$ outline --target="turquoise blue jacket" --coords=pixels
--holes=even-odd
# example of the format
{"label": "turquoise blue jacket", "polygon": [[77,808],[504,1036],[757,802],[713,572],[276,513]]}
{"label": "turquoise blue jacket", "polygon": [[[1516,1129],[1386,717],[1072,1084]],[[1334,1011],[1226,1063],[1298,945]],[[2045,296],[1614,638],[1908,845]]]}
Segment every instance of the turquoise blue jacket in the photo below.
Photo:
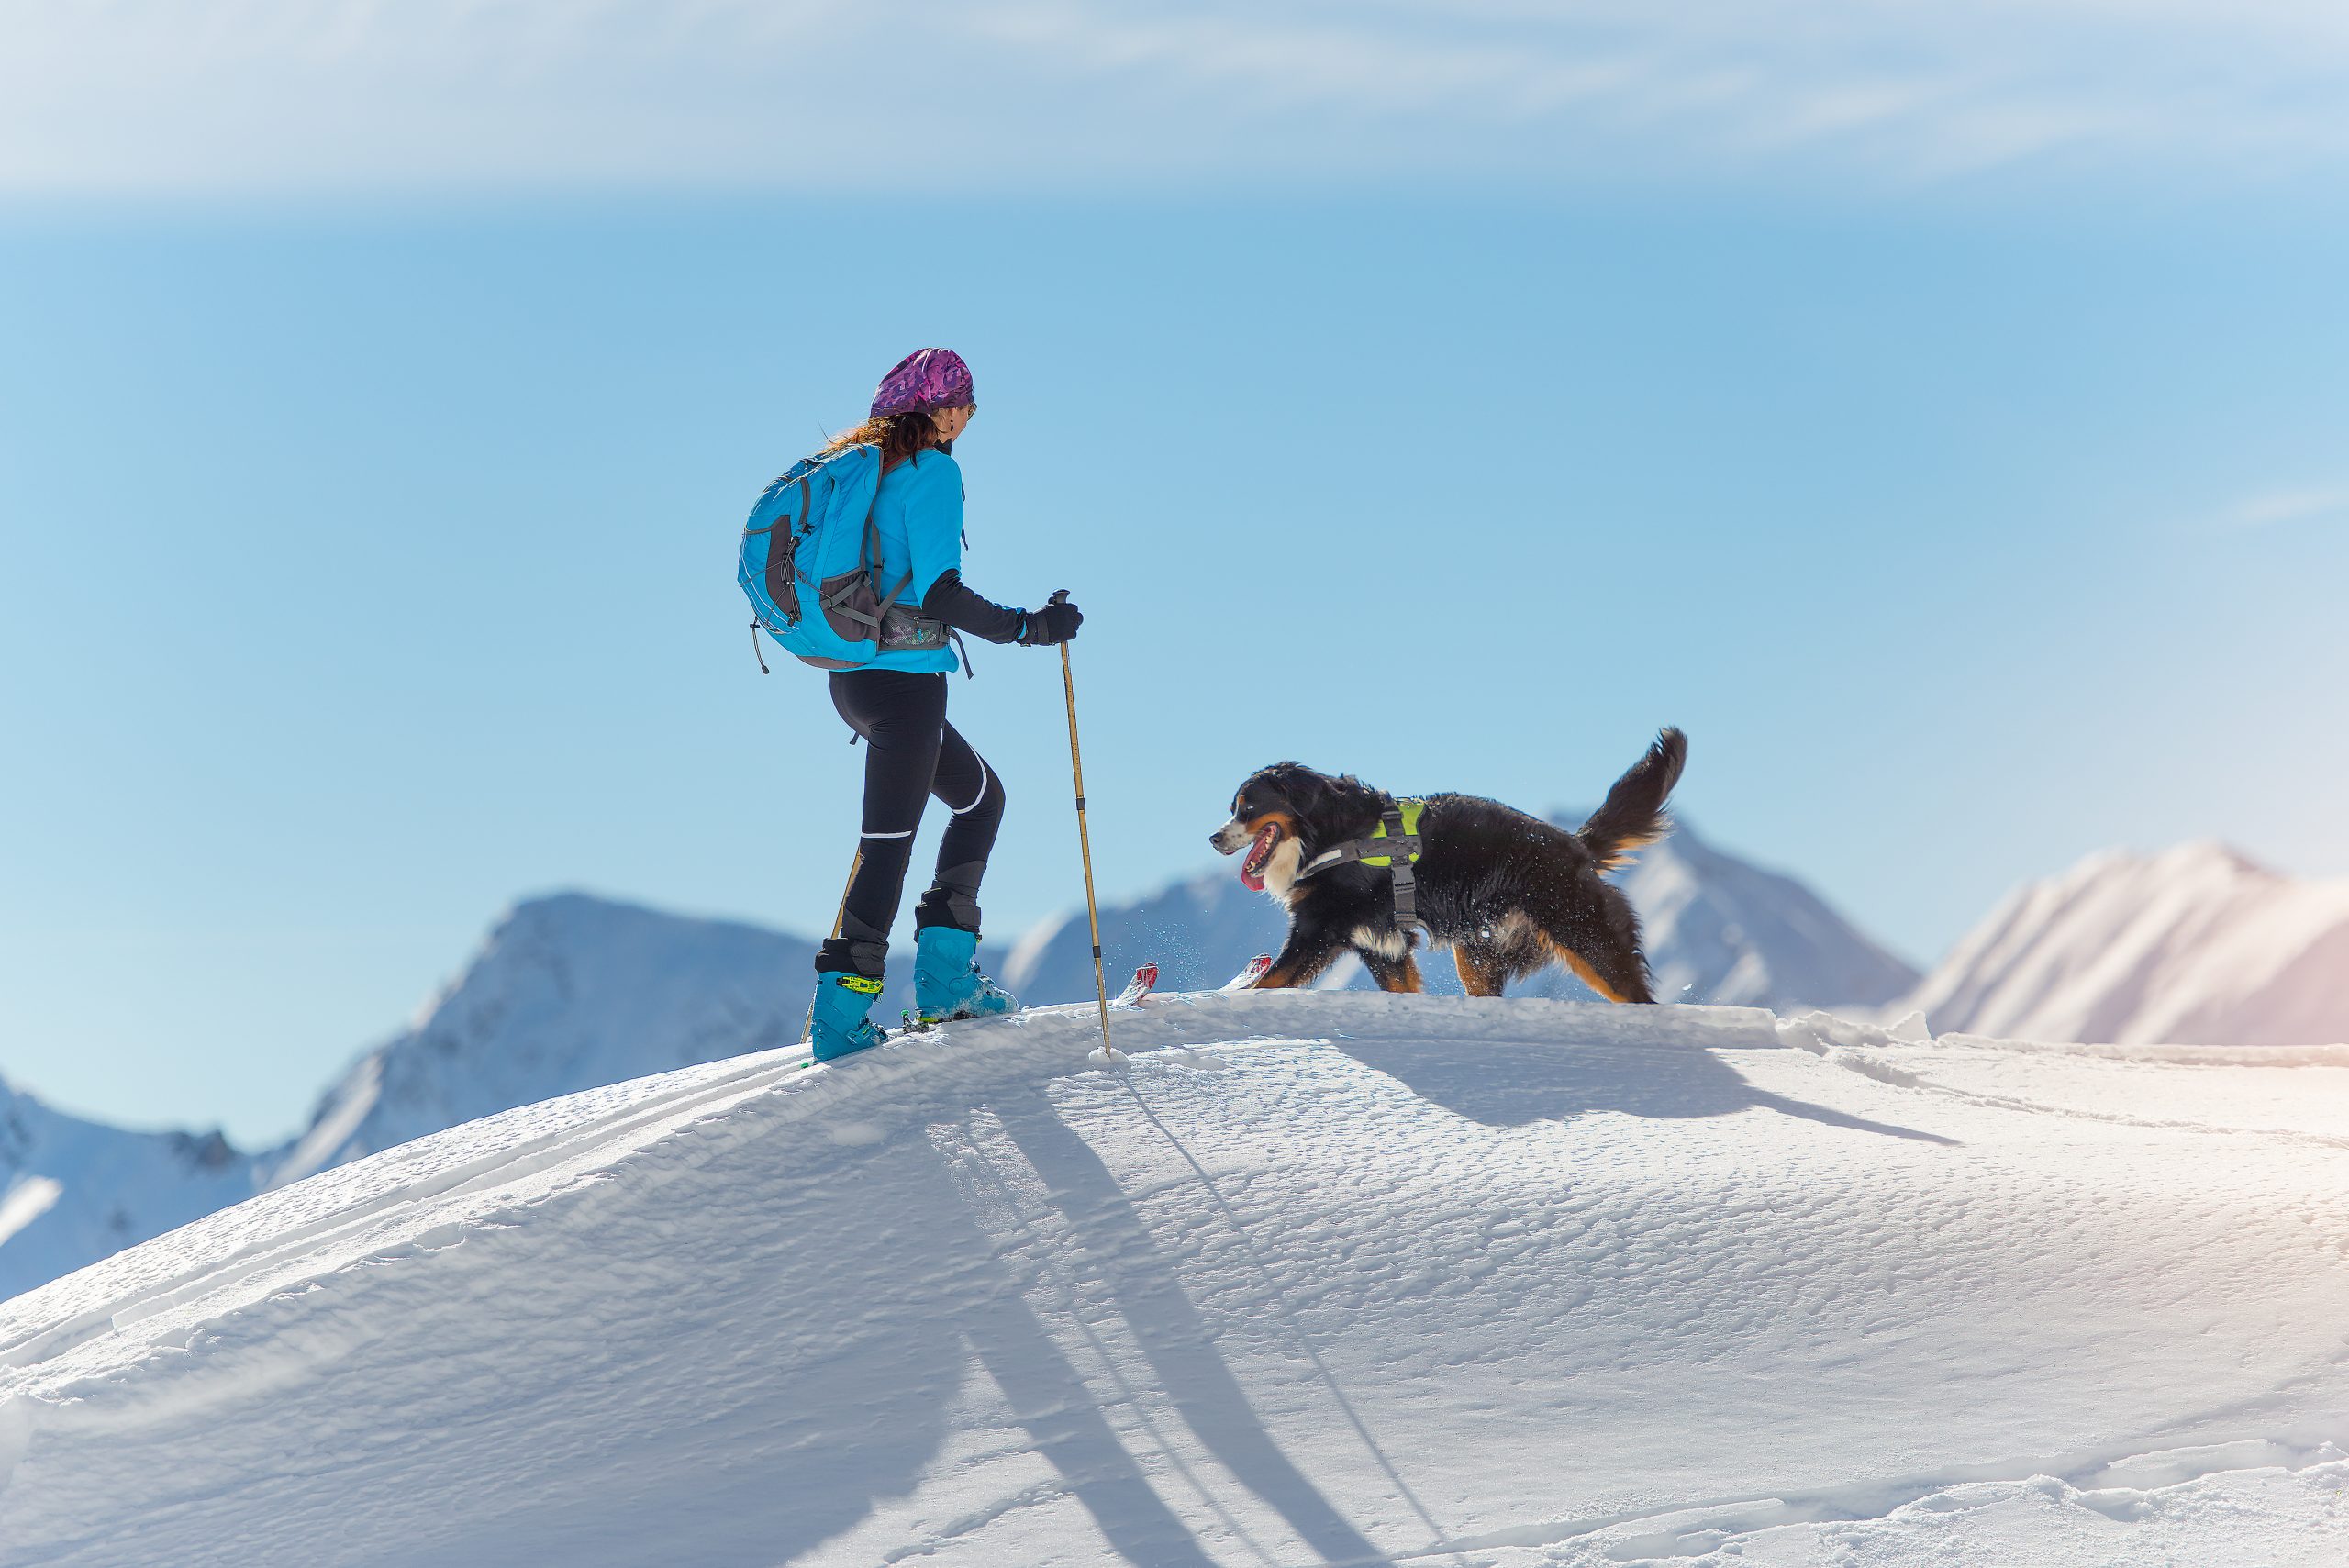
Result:
{"label": "turquoise blue jacket", "polygon": [[[911,578],[897,602],[917,609],[940,576],[961,568],[964,493],[958,463],[949,453],[929,449],[882,475],[871,515],[879,534],[880,569],[875,575],[883,593],[910,571]],[[884,651],[862,668],[917,672],[952,672],[961,667],[952,646],[938,649]]]}

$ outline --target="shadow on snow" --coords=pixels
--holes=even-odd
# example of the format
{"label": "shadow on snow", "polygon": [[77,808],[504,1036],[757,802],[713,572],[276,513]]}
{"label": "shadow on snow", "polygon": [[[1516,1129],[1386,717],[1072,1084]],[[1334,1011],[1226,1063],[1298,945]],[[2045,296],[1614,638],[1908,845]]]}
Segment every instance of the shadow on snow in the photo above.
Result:
{"label": "shadow on snow", "polygon": [[1488,1058],[1436,1057],[1407,1039],[1346,1038],[1338,1042],[1353,1058],[1406,1084],[1421,1097],[1486,1127],[1515,1128],[1605,1110],[1655,1118],[1709,1118],[1757,1107],[1835,1127],[1952,1147],[1957,1140],[1910,1128],[1878,1122],[1760,1089],[1747,1081],[1715,1051],[1698,1045],[1493,1041]]}

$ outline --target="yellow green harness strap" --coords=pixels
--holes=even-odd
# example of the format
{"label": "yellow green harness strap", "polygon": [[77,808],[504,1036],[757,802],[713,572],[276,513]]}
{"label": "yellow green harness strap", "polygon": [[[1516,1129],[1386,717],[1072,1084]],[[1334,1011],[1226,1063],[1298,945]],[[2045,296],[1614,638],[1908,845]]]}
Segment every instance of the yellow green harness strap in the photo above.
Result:
{"label": "yellow green harness strap", "polygon": [[1401,931],[1419,923],[1416,910],[1416,880],[1412,866],[1424,851],[1419,827],[1426,802],[1408,798],[1388,804],[1377,827],[1366,837],[1349,841],[1319,854],[1298,870],[1299,881],[1334,865],[1350,862],[1391,870],[1396,922]]}

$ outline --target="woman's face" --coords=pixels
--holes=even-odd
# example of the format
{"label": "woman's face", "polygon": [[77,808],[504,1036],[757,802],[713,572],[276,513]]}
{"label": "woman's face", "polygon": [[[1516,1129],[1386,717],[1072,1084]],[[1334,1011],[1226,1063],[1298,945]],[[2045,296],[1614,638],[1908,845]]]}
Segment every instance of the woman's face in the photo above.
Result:
{"label": "woman's face", "polygon": [[975,413],[975,404],[956,407],[933,410],[930,418],[941,440],[950,442],[957,439],[965,428]]}

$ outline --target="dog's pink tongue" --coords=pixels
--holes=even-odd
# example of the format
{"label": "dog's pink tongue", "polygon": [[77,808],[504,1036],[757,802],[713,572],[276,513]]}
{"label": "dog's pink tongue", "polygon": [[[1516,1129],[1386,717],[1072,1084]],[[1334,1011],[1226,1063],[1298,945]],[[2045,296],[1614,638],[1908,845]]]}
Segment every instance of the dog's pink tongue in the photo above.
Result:
{"label": "dog's pink tongue", "polygon": [[1253,891],[1264,891],[1265,886],[1262,873],[1262,867],[1277,835],[1278,828],[1267,826],[1255,839],[1240,869],[1240,876],[1244,885]]}

